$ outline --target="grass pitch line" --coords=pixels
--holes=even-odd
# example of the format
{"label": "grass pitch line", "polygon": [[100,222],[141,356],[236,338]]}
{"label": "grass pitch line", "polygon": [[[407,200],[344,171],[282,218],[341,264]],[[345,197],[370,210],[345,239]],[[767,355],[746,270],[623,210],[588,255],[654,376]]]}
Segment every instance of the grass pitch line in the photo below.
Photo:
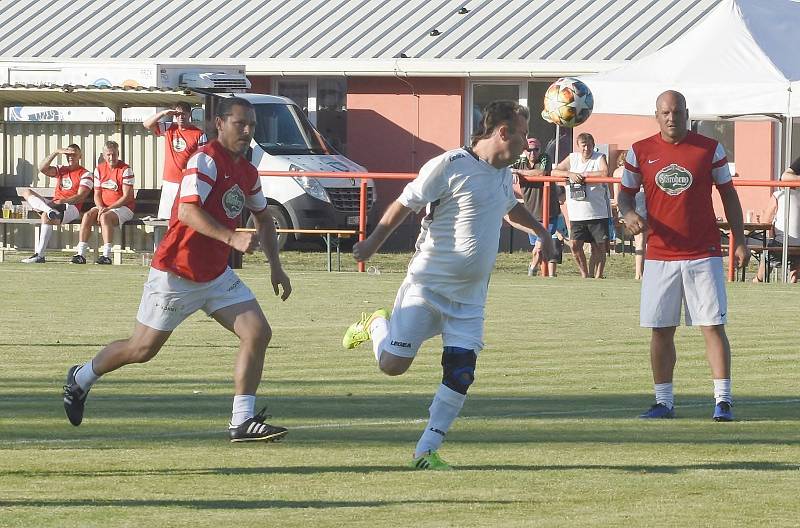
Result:
{"label": "grass pitch line", "polygon": [[[192,437],[209,437],[223,435],[227,430],[215,430],[187,431],[169,433],[128,435],[120,436],[88,436],[79,438],[63,439],[56,438],[46,439],[21,438],[8,441],[0,441],[0,446],[29,445],[64,445],[90,441],[143,440]],[[288,430],[304,430],[345,429],[363,427],[414,425],[427,422],[427,418],[418,418],[399,420],[383,420],[364,422],[333,422],[291,426]],[[458,417],[463,421],[495,420],[499,419],[562,416],[573,416],[587,413],[586,409],[581,410],[545,411],[491,415],[469,415]],[[800,403],[800,399],[787,399],[770,401],[756,401],[745,404],[749,406],[778,405],[796,404]],[[592,412],[601,413],[636,412],[641,410],[641,406],[634,407],[623,407],[592,409]],[[695,408],[709,405],[707,401],[701,402],[692,402],[681,404],[681,408]],[[497,398],[497,400],[511,400],[511,398]],[[627,419],[638,420],[634,415]]]}

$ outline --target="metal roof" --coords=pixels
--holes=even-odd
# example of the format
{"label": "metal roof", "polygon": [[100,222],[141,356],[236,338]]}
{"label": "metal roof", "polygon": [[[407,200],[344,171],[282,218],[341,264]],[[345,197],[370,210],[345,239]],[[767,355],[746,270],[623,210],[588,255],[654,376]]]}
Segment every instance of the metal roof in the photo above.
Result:
{"label": "metal roof", "polygon": [[99,107],[114,108],[171,106],[180,101],[185,101],[191,104],[198,104],[202,102],[202,96],[194,93],[189,90],[177,89],[110,87],[82,86],[43,86],[2,84],[0,88],[0,106],[50,106],[65,107],[69,106],[84,107]]}
{"label": "metal roof", "polygon": [[461,75],[495,73],[533,74],[561,70],[580,72],[601,71],[662,48],[707,15],[722,0],[0,0],[0,61],[149,62],[162,63],[245,64],[248,73],[343,73],[347,74],[436,72]]}

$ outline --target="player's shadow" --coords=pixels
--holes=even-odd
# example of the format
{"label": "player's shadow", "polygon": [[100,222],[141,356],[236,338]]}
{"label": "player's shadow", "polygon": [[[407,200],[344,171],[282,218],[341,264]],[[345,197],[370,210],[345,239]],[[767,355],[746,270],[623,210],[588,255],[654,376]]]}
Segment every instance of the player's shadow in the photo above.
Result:
{"label": "player's shadow", "polygon": [[[227,499],[205,500],[153,499],[20,499],[16,500],[0,500],[0,508],[25,507],[54,508],[91,508],[104,507],[127,508],[155,507],[241,511],[246,510],[317,508],[321,509],[340,508],[352,508],[398,506],[417,504],[424,505],[463,505],[463,501],[451,499],[368,500],[356,501],[302,500],[297,501],[287,500],[239,500]],[[470,504],[479,505],[495,505],[530,504],[530,500],[504,500],[500,499],[482,500],[470,499]]]}
{"label": "player's shadow", "polygon": [[[78,478],[161,477],[187,477],[254,475],[299,475],[346,474],[407,473],[412,471],[402,466],[370,466],[358,465],[336,466],[318,466],[313,464],[306,466],[213,467],[203,468],[149,468],[135,469],[117,468],[113,469],[49,470],[12,470],[4,473],[10,477],[33,478],[51,478],[55,477]],[[765,461],[728,461],[724,462],[693,464],[554,464],[507,464],[485,465],[458,465],[458,471],[484,471],[561,472],[590,470],[595,471],[625,472],[640,474],[654,473],[661,474],[676,474],[693,471],[718,471],[795,472],[800,470],[800,463],[792,463]]]}

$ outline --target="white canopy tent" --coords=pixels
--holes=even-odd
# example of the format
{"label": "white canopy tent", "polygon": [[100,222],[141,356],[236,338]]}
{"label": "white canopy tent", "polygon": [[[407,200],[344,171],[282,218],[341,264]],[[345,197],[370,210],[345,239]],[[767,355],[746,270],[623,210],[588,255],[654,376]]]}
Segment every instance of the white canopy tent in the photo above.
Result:
{"label": "white canopy tent", "polygon": [[[653,115],[656,95],[667,89],[676,89],[686,96],[691,115],[696,118],[705,117],[756,115],[800,116],[800,61],[794,44],[800,27],[800,2],[789,0],[725,0],[704,19],[685,34],[658,51],[614,70],[582,78],[592,90],[595,102],[594,111],[600,113],[636,115]],[[792,98],[792,86],[797,94]]]}
{"label": "white canopy tent", "polygon": [[[703,20],[673,42],[656,52],[604,73],[582,77],[594,94],[594,112],[607,114],[654,115],[656,97],[665,90],[674,89],[685,95],[691,118],[766,116],[779,119],[783,128],[782,169],[792,160],[792,118],[800,115],[800,61],[795,44],[800,26],[800,2],[791,0],[725,0]],[[783,259],[784,281],[787,276],[787,252],[784,244]],[[787,202],[785,222],[788,222],[789,207]]]}

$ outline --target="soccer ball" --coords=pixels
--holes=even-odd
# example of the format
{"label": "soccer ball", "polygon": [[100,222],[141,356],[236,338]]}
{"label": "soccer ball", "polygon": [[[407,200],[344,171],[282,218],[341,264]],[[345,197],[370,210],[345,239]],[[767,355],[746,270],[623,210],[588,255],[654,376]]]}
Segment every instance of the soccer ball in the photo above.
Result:
{"label": "soccer ball", "polygon": [[558,126],[571,128],[579,125],[586,121],[592,113],[593,105],[593,96],[587,85],[578,79],[570,77],[565,77],[559,79],[548,88],[544,97],[544,108],[542,112],[543,119]]}

